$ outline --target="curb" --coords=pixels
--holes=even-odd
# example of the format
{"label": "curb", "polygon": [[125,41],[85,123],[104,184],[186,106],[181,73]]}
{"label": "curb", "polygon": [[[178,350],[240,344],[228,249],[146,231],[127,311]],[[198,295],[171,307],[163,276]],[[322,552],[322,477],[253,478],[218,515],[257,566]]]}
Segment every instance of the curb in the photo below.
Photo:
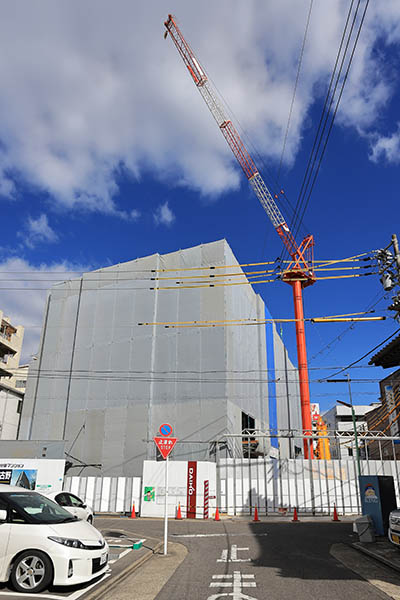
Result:
{"label": "curb", "polygon": [[163,547],[163,543],[161,540],[153,549],[149,550],[135,561],[124,569],[110,581],[107,579],[103,584],[96,588],[90,593],[84,597],[84,600],[92,600],[101,598],[107,594],[107,598],[110,591],[123,581],[134,571],[153,556],[159,550]]}
{"label": "curb", "polygon": [[349,545],[360,552],[365,554],[383,564],[400,573],[400,567],[391,561],[375,553],[357,542],[354,542]]}

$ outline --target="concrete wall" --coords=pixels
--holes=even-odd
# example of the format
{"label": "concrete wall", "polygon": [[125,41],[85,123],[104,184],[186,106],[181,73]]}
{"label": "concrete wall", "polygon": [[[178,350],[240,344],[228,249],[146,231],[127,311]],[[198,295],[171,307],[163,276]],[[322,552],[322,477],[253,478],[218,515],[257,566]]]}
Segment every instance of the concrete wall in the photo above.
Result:
{"label": "concrete wall", "polygon": [[19,412],[19,407],[22,397],[22,396],[15,393],[11,390],[8,390],[0,387],[0,440],[16,440],[20,415]]}
{"label": "concrete wall", "polygon": [[[144,458],[155,458],[155,446],[151,440],[162,421],[171,422],[181,443],[174,450],[174,460],[206,460],[209,456],[209,442],[224,433],[241,433],[241,409],[252,414],[260,427],[268,427],[267,395],[266,386],[251,377],[231,377],[231,371],[265,370],[265,336],[260,327],[166,327],[162,325],[138,325],[144,323],[260,317],[265,309],[263,303],[249,285],[203,287],[221,278],[201,280],[202,275],[211,273],[196,267],[234,265],[238,264],[225,239],[162,256],[155,255],[87,273],[81,279],[54,286],[49,296],[38,359],[32,365],[29,373],[20,430],[20,439],[66,439],[67,452],[73,444],[72,454],[87,463],[99,463],[103,475],[140,475]],[[212,274],[232,273],[232,266],[216,270]],[[98,470],[87,469],[84,474],[99,474]],[[194,289],[184,289],[194,282],[199,282]]]}

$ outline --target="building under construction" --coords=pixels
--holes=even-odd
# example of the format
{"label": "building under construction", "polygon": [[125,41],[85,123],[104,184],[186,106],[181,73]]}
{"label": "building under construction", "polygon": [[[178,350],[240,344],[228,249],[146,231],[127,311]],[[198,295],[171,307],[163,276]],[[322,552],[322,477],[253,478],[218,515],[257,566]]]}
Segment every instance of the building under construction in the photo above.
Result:
{"label": "building under construction", "polygon": [[[302,429],[297,373],[273,323],[249,323],[250,319],[262,321],[270,317],[260,296],[254,292],[226,241],[222,240],[163,255],[157,254],[83,274],[81,278],[55,285],[49,293],[39,351],[29,373],[20,429],[20,440],[66,440],[66,449],[73,464],[96,465],[85,469],[85,474],[124,475],[141,475],[143,459],[156,457],[155,444],[151,441],[162,422],[170,422],[179,441],[173,452],[173,459],[206,460],[221,452],[223,456],[243,456],[243,445],[240,436],[215,443],[225,434],[240,434],[244,428],[265,430],[271,427]],[[251,455],[263,456],[272,453],[269,438],[251,439]],[[295,453],[295,448],[282,447],[283,456]]]}

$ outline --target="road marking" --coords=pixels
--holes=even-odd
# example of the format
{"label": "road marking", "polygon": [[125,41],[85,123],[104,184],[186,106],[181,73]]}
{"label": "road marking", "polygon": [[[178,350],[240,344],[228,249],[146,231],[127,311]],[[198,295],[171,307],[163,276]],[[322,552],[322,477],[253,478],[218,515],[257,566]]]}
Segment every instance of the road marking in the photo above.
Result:
{"label": "road marking", "polygon": [[242,533],[226,533],[204,534],[172,534],[171,537],[192,538],[220,537],[224,537],[228,536],[230,537],[237,536],[241,536],[241,537],[245,536],[260,537],[267,536],[267,533],[262,533],[254,534],[250,532],[246,532]]}
{"label": "road marking", "polygon": [[107,572],[103,578],[97,582],[96,582],[92,584],[86,588],[81,590],[78,590],[74,593],[66,597],[67,596],[60,596],[57,598],[63,599],[67,598],[69,600],[75,600],[105,580],[111,576],[111,572]]}
{"label": "road marking", "polygon": [[109,560],[108,564],[113,564],[119,560],[133,550],[132,549],[131,547],[127,547],[129,548],[125,550],[120,554],[119,553],[118,557],[112,560]]}
{"label": "road marking", "polygon": [[237,552],[240,551],[247,551],[249,550],[248,546],[247,548],[238,548],[237,545],[232,545],[231,550],[231,558],[228,558],[228,549],[226,549],[222,550],[221,557],[220,559],[217,559],[217,562],[249,562],[252,560],[249,558],[238,558],[237,556]]}
{"label": "road marking", "polygon": [[[29,598],[26,593],[22,593],[10,591],[0,591],[0,596],[15,596]],[[58,600],[61,598],[69,598],[69,597],[53,595],[45,594],[44,594],[37,595],[37,598],[55,599]]]}
{"label": "road marking", "polygon": [[256,587],[255,577],[254,574],[243,574],[239,571],[234,571],[233,575],[229,574],[213,575],[212,579],[215,580],[210,583],[210,587],[222,587],[226,588],[231,587],[233,592],[227,592],[215,594],[208,597],[208,600],[217,600],[223,597],[230,597],[234,600],[257,600],[257,599],[242,593],[242,588]]}
{"label": "road marking", "polygon": [[46,594],[32,594],[22,593],[10,591],[0,591],[0,596],[15,596],[20,597],[29,598],[33,596],[39,600],[43,599],[42,598],[50,600],[77,600],[81,596],[86,593],[93,588],[101,583],[106,579],[111,576],[111,572],[107,572],[100,580],[83,589],[75,591],[71,594],[58,595]]}

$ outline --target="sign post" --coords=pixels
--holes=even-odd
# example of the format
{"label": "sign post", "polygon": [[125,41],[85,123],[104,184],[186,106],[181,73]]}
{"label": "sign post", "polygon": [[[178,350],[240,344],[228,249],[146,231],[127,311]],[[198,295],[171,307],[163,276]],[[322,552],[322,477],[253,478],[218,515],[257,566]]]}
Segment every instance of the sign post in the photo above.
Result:
{"label": "sign post", "polygon": [[165,502],[164,525],[164,555],[167,555],[167,550],[168,528],[168,468],[169,464],[168,455],[165,461]]}
{"label": "sign post", "polygon": [[154,439],[155,443],[165,461],[165,502],[164,525],[164,555],[167,555],[168,522],[168,457],[177,442],[177,438],[170,437],[173,431],[172,426],[164,422],[159,428],[160,436],[155,436]]}

